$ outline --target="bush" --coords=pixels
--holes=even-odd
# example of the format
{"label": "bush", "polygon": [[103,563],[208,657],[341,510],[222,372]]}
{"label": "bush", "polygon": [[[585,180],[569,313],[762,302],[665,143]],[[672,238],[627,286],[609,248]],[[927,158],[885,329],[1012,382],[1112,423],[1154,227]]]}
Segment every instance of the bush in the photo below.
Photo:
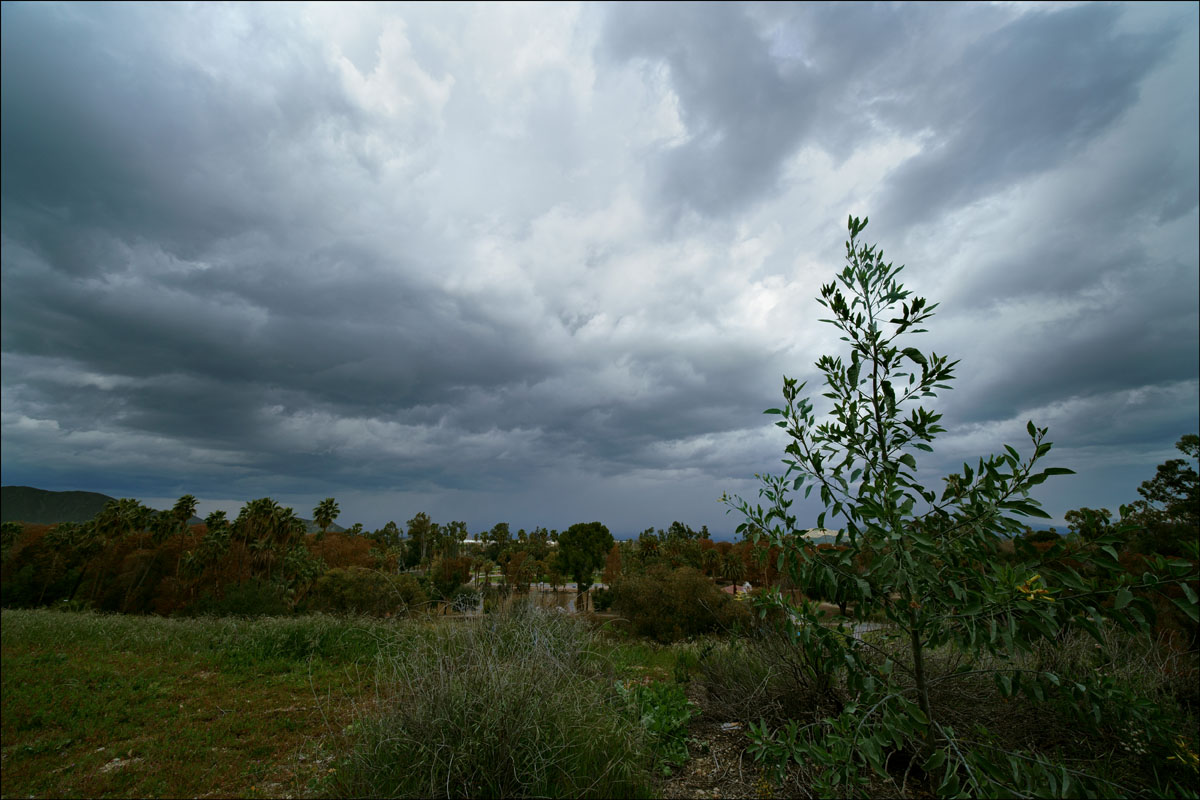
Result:
{"label": "bush", "polygon": [[443,558],[434,564],[431,578],[434,595],[438,600],[451,600],[459,587],[465,585],[470,578],[472,561],[469,557]]}
{"label": "bush", "polygon": [[283,587],[257,578],[253,578],[244,582],[224,587],[223,592],[209,591],[202,595],[188,610],[191,614],[205,616],[282,616],[290,613],[285,591]]}
{"label": "bush", "polygon": [[337,789],[349,796],[416,797],[590,797],[645,796],[651,787],[649,770],[654,759],[649,735],[617,690],[612,667],[596,655],[594,635],[580,621],[528,607],[522,611],[443,626],[403,643],[380,661],[377,700],[349,730],[349,751],[337,774]]}
{"label": "bush", "polygon": [[462,585],[457,588],[450,597],[449,601],[451,605],[456,612],[462,613],[474,611],[480,608],[483,596],[481,592],[466,585]]}
{"label": "bush", "polygon": [[817,673],[808,662],[806,651],[795,647],[783,631],[760,631],[755,635],[722,643],[706,651],[699,660],[696,681],[700,688],[699,699],[704,712],[715,719],[735,720],[747,723],[765,721],[772,726],[780,726],[793,719],[810,719],[838,711],[838,699],[830,687],[814,680]]}
{"label": "bush", "polygon": [[722,592],[712,582],[696,569],[683,567],[670,571],[663,567],[654,567],[644,575],[623,578],[612,587],[612,608],[622,615],[639,635],[651,637],[661,642],[670,642],[686,637],[717,631],[727,631],[749,622],[749,612],[745,605]]}
{"label": "bush", "polygon": [[592,590],[591,595],[593,606],[596,612],[604,612],[609,610],[612,606],[614,595],[611,588],[599,588]]}
{"label": "bush", "polygon": [[428,597],[414,577],[410,575],[389,575],[379,571],[360,567],[330,569],[318,579],[307,599],[308,609],[333,613],[348,613],[381,616],[392,614],[404,614],[423,607],[428,603]]}

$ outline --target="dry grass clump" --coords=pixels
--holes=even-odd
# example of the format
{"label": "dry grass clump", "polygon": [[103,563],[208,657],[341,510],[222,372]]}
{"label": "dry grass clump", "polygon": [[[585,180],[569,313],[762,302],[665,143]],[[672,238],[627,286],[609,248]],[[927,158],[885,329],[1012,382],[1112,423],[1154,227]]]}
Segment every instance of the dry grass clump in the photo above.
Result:
{"label": "dry grass clump", "polygon": [[651,746],[636,714],[615,689],[615,674],[594,646],[594,635],[582,622],[535,608],[518,608],[514,612],[429,628],[424,635],[410,638],[379,660],[377,697],[349,730],[349,754],[339,769],[339,790],[350,796],[405,797],[601,797],[644,796],[651,791]]}

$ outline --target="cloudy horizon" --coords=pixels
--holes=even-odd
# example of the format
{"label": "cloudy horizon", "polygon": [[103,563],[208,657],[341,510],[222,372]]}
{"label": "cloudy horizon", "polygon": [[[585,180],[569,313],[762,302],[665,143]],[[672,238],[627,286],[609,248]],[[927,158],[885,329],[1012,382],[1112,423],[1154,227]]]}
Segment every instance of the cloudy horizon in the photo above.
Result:
{"label": "cloudy horizon", "polygon": [[437,521],[466,520],[472,534],[505,520],[515,529],[600,520],[621,537],[678,520],[728,537],[739,521],[718,501],[724,491],[754,497],[754,473],[777,470],[786,440],[761,410],[778,404],[783,374],[816,383],[815,359],[840,345],[813,297],[842,265],[847,215],[870,216],[865,237],[904,269],[905,284],[941,307],[914,345],[961,360],[954,389],[933,402],[947,429],[919,466],[929,480],[1011,444],[1027,453],[1026,420],[1050,428],[1051,463],[1079,473],[1047,482],[1036,495],[1059,525],[1067,509],[1128,504],[1183,434],[1200,431],[1200,13],[1196,4],[201,4],[4,4],[0,266],[3,483],[135,497],[161,508],[186,492],[199,497],[201,514],[268,494],[306,516],[322,497],[338,498],[342,523],[376,528],[426,511]]}

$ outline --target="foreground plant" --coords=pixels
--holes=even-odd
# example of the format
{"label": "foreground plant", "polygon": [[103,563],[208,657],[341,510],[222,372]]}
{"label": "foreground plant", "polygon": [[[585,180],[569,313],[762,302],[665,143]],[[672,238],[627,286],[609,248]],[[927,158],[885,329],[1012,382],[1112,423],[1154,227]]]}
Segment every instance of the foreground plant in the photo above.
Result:
{"label": "foreground plant", "polygon": [[644,797],[652,792],[656,729],[640,722],[637,709],[617,689],[615,670],[599,655],[595,634],[577,619],[520,605],[511,612],[435,627],[423,635],[404,638],[379,664],[377,702],[363,709],[347,732],[346,753],[330,791],[350,797]]}
{"label": "foreground plant", "polygon": [[696,714],[693,704],[687,700],[683,686],[678,683],[654,682],[643,684],[636,683],[629,687],[618,681],[617,690],[637,711],[643,725],[652,738],[655,751],[664,775],[670,775],[673,768],[681,767],[689,757],[687,742],[687,724]]}
{"label": "foreground plant", "polygon": [[[833,410],[820,422],[801,382],[784,377],[784,408],[769,409],[790,437],[783,475],[760,476],[759,505],[734,497],[727,502],[746,518],[738,531],[781,549],[777,568],[810,593],[834,598],[860,618],[887,619],[887,635],[872,644],[854,636],[848,619],[824,625],[815,604],[767,592],[758,611],[764,617],[779,610],[831,715],[806,723],[801,719],[771,731],[764,723],[752,728],[755,756],[782,771],[791,762],[808,769],[819,795],[853,793],[881,779],[903,794],[918,776],[939,795],[1014,795],[1122,794],[1127,788],[1055,760],[1038,749],[1014,744],[981,723],[959,732],[945,703],[956,682],[976,689],[980,674],[989,674],[1003,700],[1023,693],[1035,701],[1052,701],[1055,713],[1073,715],[1081,731],[1137,727],[1160,764],[1181,750],[1161,712],[1103,675],[1060,675],[1029,660],[1035,645],[1081,627],[1099,639],[1111,622],[1133,632],[1149,632],[1153,622],[1152,596],[1172,591],[1171,601],[1196,622],[1195,560],[1155,558],[1139,579],[1118,564],[1119,530],[1068,549],[1059,543],[1039,552],[1019,537],[1026,517],[1047,517],[1029,492],[1052,475],[1072,474],[1067,468],[1039,466],[1051,448],[1046,429],[1027,424],[1031,450],[1025,457],[1011,446],[947,477],[939,494],[917,480],[917,454],[931,451],[941,416],[918,404],[949,386],[957,362],[901,343],[918,332],[937,308],[898,283],[900,268],[884,261],[881,249],[858,242],[867,220],[850,217],[845,268],[818,298],[850,347],[848,358],[826,354],[817,361]],[[816,487],[823,506],[815,527],[835,519],[841,524],[834,552],[818,553],[804,542],[791,506],[801,486],[807,496]],[[1179,791],[1183,775],[1157,775],[1158,790]]]}

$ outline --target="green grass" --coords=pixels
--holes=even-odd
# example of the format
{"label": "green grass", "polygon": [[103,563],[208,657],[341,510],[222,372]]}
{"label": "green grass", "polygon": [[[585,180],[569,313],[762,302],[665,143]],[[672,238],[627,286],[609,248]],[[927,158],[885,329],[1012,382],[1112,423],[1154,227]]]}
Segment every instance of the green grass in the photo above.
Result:
{"label": "green grass", "polygon": [[355,666],[374,657],[382,642],[391,641],[389,623],[320,617],[273,619],[169,619],[45,611],[4,610],[0,630],[0,663],[3,701],[0,791],[4,796],[104,797],[109,796],[267,796],[302,794],[328,777],[330,755],[324,752],[330,729],[347,725],[353,700],[371,690],[371,680]]}
{"label": "green grass", "polygon": [[0,653],[3,702],[0,789],[2,796],[117,797],[214,797],[469,794],[473,796],[645,796],[655,794],[656,743],[616,685],[670,679],[677,649],[595,632],[584,621],[534,609],[470,620],[380,620],[323,616],[275,618],[166,618],[41,610],[4,610],[0,622]]}

